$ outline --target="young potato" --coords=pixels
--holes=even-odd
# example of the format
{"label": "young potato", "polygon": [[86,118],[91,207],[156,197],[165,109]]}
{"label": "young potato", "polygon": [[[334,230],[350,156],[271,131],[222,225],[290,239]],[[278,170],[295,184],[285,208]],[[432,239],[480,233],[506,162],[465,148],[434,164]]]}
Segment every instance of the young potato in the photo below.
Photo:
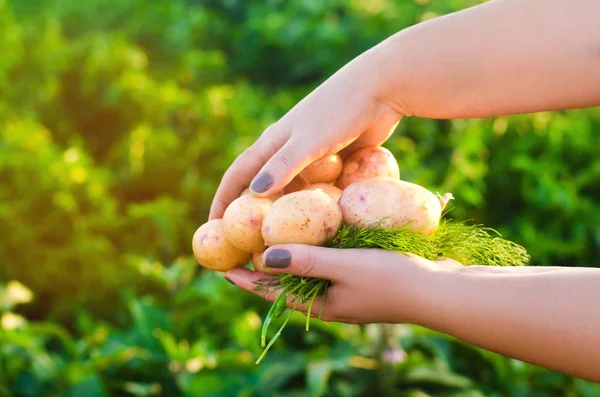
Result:
{"label": "young potato", "polygon": [[251,195],[245,195],[233,201],[227,208],[223,216],[223,225],[224,231],[229,241],[235,246],[243,251],[252,252],[263,252],[266,248],[262,237],[261,230],[263,219],[267,211],[274,202],[268,198],[261,198]]}
{"label": "young potato", "polygon": [[263,253],[253,253],[252,256],[252,263],[255,271],[270,274],[274,274],[272,270],[264,265],[263,257]]}
{"label": "young potato", "polygon": [[310,185],[304,178],[299,175],[298,175],[287,185],[282,189],[284,195],[303,190],[304,189]]}
{"label": "young potato", "polygon": [[352,184],[343,191],[339,203],[343,216],[344,223],[348,225],[355,225],[359,227],[367,227],[372,226],[376,223],[381,222],[378,226],[388,229],[399,228],[408,225],[415,228],[415,232],[431,236],[438,228],[442,210],[440,199],[428,190],[416,184],[389,178],[374,178],[359,181]]}
{"label": "young potato", "polygon": [[337,187],[336,186],[329,183],[315,183],[305,188],[304,190],[321,190],[325,193],[332,197],[337,203],[342,193],[342,190]]}
{"label": "young potato", "polygon": [[308,165],[300,174],[307,182],[312,184],[317,183],[332,182],[336,180],[342,171],[343,165],[341,157],[337,154],[326,156]]}
{"label": "young potato", "polygon": [[265,243],[269,246],[287,243],[295,243],[313,245],[321,245],[336,234],[341,224],[342,218],[342,213],[336,202],[328,195],[321,190],[304,190],[286,195],[273,204],[265,216],[262,227],[262,233]]}
{"label": "young potato", "polygon": [[[277,192],[268,197],[270,199],[273,201],[274,201],[283,196],[283,193],[281,192]],[[249,187],[248,187],[244,189],[240,195],[240,197],[247,195],[252,195],[252,194]]]}
{"label": "young potato", "polygon": [[390,151],[382,147],[373,146],[369,146],[361,149],[352,154],[346,161],[340,176],[337,181],[337,186],[343,190],[353,183],[361,180],[379,177],[383,177],[395,179],[400,179],[400,174],[399,167],[396,160]]}
{"label": "young potato", "polygon": [[208,269],[224,272],[236,267],[246,265],[249,261],[251,257],[250,253],[239,249],[229,242],[224,232],[222,219],[215,219],[204,224],[198,228],[193,237],[192,244],[194,255],[201,266]]}

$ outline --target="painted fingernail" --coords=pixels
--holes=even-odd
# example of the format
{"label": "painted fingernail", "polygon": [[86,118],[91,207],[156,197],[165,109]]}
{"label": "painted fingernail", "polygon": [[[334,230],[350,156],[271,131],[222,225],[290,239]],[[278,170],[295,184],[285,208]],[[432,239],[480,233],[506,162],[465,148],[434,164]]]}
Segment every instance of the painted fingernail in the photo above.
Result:
{"label": "painted fingernail", "polygon": [[250,185],[250,189],[254,192],[258,193],[262,193],[268,190],[273,184],[273,178],[267,173],[262,173],[254,178],[254,179]]}
{"label": "painted fingernail", "polygon": [[227,277],[225,277],[226,281],[228,281],[230,284],[235,285],[236,285],[232,280]]}
{"label": "painted fingernail", "polygon": [[291,261],[291,256],[288,250],[276,250],[278,249],[268,252],[265,259],[265,263],[266,267],[273,268],[285,268],[289,266]]}

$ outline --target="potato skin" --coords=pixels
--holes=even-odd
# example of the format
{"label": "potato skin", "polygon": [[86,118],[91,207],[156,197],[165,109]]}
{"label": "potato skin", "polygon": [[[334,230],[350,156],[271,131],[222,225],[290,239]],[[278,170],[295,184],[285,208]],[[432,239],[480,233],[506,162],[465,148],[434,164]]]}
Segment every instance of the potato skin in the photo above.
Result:
{"label": "potato skin", "polygon": [[261,232],[261,228],[264,216],[273,202],[270,198],[262,198],[251,195],[245,195],[233,201],[227,208],[223,216],[223,226],[225,234],[230,242],[235,246],[240,249],[247,252],[264,252],[265,246]]}
{"label": "potato skin", "polygon": [[223,219],[215,219],[204,224],[197,229],[192,240],[192,246],[195,257],[201,266],[208,269],[224,272],[236,267],[246,265],[249,261],[251,257],[250,253],[242,251],[230,243],[225,234],[223,228]]}
{"label": "potato skin", "polygon": [[336,202],[328,195],[320,190],[306,190],[287,194],[273,204],[265,216],[262,227],[262,234],[266,244],[272,246],[277,244],[292,243],[315,245],[321,245],[336,234],[341,224],[342,218],[342,213]]}
{"label": "potato skin", "polygon": [[396,179],[400,179],[400,174],[399,167],[396,160],[390,151],[382,147],[374,146],[369,146],[361,149],[352,154],[346,161],[342,171],[336,183],[339,188],[343,190],[351,184],[360,180],[381,177]]}
{"label": "potato skin", "polygon": [[300,174],[308,183],[326,183],[335,181],[341,173],[343,168],[343,163],[341,157],[337,154],[326,156],[308,165]]}
{"label": "potato skin", "polygon": [[342,192],[342,190],[335,186],[331,184],[327,183],[315,183],[305,188],[304,190],[316,190],[320,189],[331,197],[337,202],[338,202]]}
{"label": "potato skin", "polygon": [[389,178],[374,178],[356,182],[345,189],[342,193],[339,204],[342,211],[344,224],[349,225],[355,225],[359,227],[369,227],[380,221],[379,227],[388,229],[399,228],[406,226],[414,227],[415,231],[427,235],[431,235],[436,231],[440,220],[442,208],[439,198],[428,190],[416,184]]}

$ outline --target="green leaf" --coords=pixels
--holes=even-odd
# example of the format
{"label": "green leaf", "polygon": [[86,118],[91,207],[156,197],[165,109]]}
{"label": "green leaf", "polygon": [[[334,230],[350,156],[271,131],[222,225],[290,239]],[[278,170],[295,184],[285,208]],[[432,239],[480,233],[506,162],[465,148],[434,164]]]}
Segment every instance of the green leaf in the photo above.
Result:
{"label": "green leaf", "polygon": [[418,366],[420,367],[408,368],[406,372],[400,376],[401,382],[405,384],[434,385],[452,388],[467,389],[473,386],[472,380],[466,377],[444,370],[429,366]]}
{"label": "green leaf", "polygon": [[302,355],[289,352],[285,354],[274,352],[268,358],[263,361],[259,367],[259,380],[255,387],[255,393],[258,395],[270,395],[281,389],[291,378],[300,374],[307,364],[306,360]]}
{"label": "green leaf", "polygon": [[88,377],[82,381],[75,384],[70,387],[64,392],[63,397],[106,397],[109,395],[105,392],[100,379],[97,375],[93,375]]}
{"label": "green leaf", "polygon": [[235,397],[248,395],[252,389],[252,375],[246,373],[222,372],[211,372],[203,371],[194,375],[187,375],[180,381],[180,385],[186,397],[195,397],[199,396],[208,397]]}
{"label": "green leaf", "polygon": [[331,363],[328,361],[316,361],[309,364],[307,368],[307,390],[310,397],[319,397],[325,395],[327,388],[329,379],[331,375],[332,369]]}
{"label": "green leaf", "polygon": [[130,310],[135,326],[138,331],[144,346],[149,347],[154,347],[159,345],[159,343],[154,336],[154,331],[158,329],[169,330],[171,329],[171,323],[167,312],[163,309],[153,304],[152,299],[149,297],[139,299],[135,299],[130,302]]}

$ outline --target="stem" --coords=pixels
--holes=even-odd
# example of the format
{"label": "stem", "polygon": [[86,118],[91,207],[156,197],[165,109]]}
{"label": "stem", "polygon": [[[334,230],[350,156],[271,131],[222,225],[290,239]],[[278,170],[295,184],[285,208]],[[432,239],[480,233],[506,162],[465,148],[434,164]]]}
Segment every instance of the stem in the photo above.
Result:
{"label": "stem", "polygon": [[314,303],[319,294],[319,291],[321,287],[321,283],[319,283],[309,292],[308,297],[312,296],[307,313],[306,328],[305,328],[308,333],[309,330],[310,316],[312,309]]}
{"label": "stem", "polygon": [[324,304],[326,299],[328,288],[328,286],[326,286],[323,295],[322,302],[318,318],[321,319],[322,317],[323,310],[324,308]]}
{"label": "stem", "polygon": [[393,378],[394,371],[390,364],[386,362],[385,357],[386,350],[392,346],[391,341],[393,333],[393,325],[389,324],[378,324],[379,332],[379,339],[375,351],[375,356],[379,364],[377,373],[378,383],[378,387],[380,391],[389,391],[393,389],[394,381],[394,376]]}
{"label": "stem", "polygon": [[261,347],[265,348],[266,342],[266,335],[270,324],[272,319],[272,314],[277,306],[282,296],[285,298],[284,294],[282,293],[273,303],[267,315],[261,331]]}
{"label": "stem", "polygon": [[273,318],[277,318],[285,309],[282,310],[282,312],[274,315],[273,313],[281,307],[286,307],[287,295],[296,292],[301,287],[301,283],[290,288],[289,286],[285,286],[282,290],[281,294],[277,298],[272,305],[267,315],[261,331],[261,347],[265,347],[266,341],[266,337],[268,330],[268,328]]}
{"label": "stem", "polygon": [[260,363],[266,355],[266,354],[280,335],[290,319],[292,315],[295,311],[298,304],[298,300],[297,300],[285,321],[284,322],[272,339],[263,351],[261,355],[257,360],[255,363],[256,365],[260,364]]}

